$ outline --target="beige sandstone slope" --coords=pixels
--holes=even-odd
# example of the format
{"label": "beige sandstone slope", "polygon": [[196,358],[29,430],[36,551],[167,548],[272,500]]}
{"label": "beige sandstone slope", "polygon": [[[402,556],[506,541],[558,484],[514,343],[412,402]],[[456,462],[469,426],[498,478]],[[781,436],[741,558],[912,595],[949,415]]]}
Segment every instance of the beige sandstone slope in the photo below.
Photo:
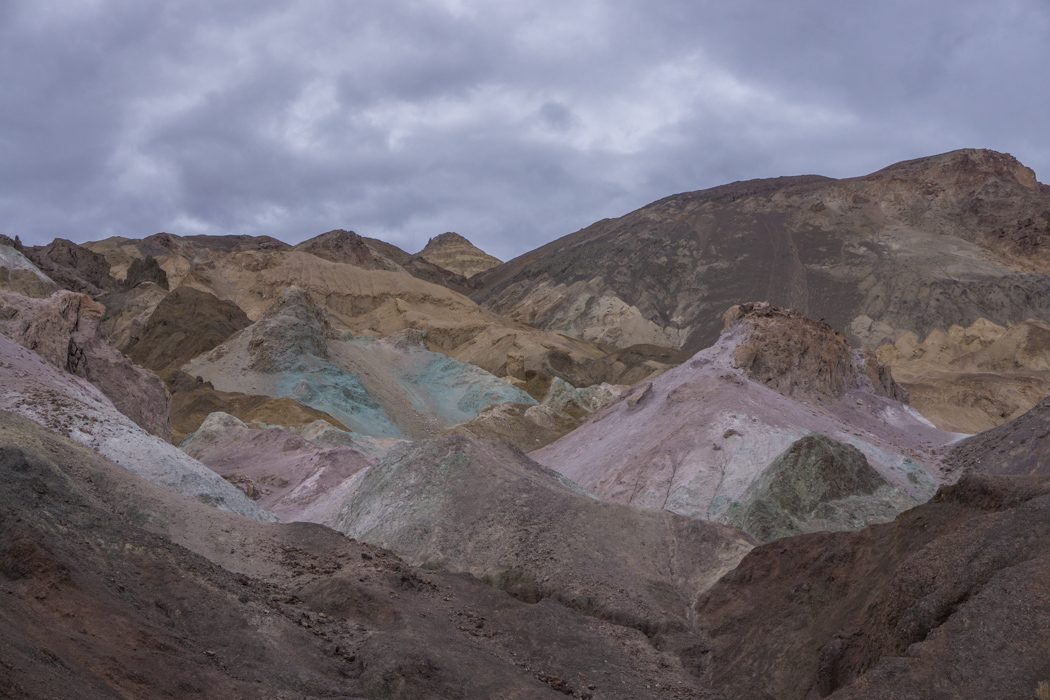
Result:
{"label": "beige sandstone slope", "polygon": [[437,266],[468,278],[501,264],[500,260],[486,253],[472,244],[469,240],[454,232],[446,232],[430,239],[418,256],[423,259]]}
{"label": "beige sandstone slope", "polygon": [[943,429],[957,432],[976,433],[993,428],[1019,416],[1050,394],[1050,323],[1030,319],[1005,327],[980,318],[968,327],[952,326],[946,331],[934,331],[921,341],[912,333],[905,334],[894,343],[881,346],[877,351],[879,359],[891,368],[895,379],[907,389],[910,401],[921,413]]}
{"label": "beige sandstone slope", "polygon": [[638,343],[670,345],[696,351],[716,341],[725,307],[761,298],[823,320],[871,347],[908,330],[926,336],[931,330],[988,318],[1000,324],[1050,316],[1050,188],[1037,182],[1034,173],[1011,156],[992,151],[968,149],[897,164],[867,176],[841,180],[812,176],[755,180],[670,196],[619,218],[602,220],[478,276],[483,287],[472,296],[484,305],[511,318],[545,328],[622,346]]}

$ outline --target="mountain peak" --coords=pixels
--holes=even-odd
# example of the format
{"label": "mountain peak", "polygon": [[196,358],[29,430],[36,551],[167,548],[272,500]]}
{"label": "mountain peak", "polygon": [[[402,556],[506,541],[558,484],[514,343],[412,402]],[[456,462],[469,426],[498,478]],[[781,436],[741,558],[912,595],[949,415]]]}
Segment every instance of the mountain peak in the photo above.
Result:
{"label": "mountain peak", "polygon": [[455,232],[446,232],[430,239],[418,256],[426,261],[457,274],[469,277],[501,264],[500,260],[486,253],[474,245],[466,238]]}
{"label": "mountain peak", "polygon": [[872,174],[872,178],[882,176],[942,180],[963,180],[979,178],[983,180],[989,178],[1014,182],[1030,190],[1037,190],[1039,186],[1035,172],[1023,164],[1011,154],[988,149],[972,148],[964,148],[944,153],[895,163]]}

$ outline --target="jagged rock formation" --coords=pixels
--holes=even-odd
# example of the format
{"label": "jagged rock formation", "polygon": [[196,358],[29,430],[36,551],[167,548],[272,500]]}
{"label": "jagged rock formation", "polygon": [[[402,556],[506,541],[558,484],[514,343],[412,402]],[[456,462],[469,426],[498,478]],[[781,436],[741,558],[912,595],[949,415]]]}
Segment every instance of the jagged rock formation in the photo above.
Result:
{"label": "jagged rock formation", "polygon": [[946,468],[957,473],[975,472],[981,474],[1004,475],[1033,475],[1050,476],[1050,395],[1027,412],[1005,424],[959,442],[948,453],[944,460]]}
{"label": "jagged rock formation", "polygon": [[458,435],[420,443],[394,451],[376,465],[362,472],[345,504],[329,522],[335,528],[355,538],[389,548],[415,564],[468,572],[486,579],[528,601],[552,597],[575,609],[655,634],[687,631],[688,609],[695,596],[735,565],[752,544],[745,536],[729,528],[664,512],[645,511],[595,500],[572,483],[504,446]]}
{"label": "jagged rock formation", "polygon": [[116,283],[109,273],[109,264],[104,257],[87,248],[65,239],[57,238],[47,246],[29,247],[24,249],[25,254],[44,272],[61,287],[73,291],[95,296],[114,288]]}
{"label": "jagged rock formation", "polygon": [[[294,248],[333,262],[345,263],[366,269],[396,271],[401,269],[399,262],[408,257],[408,254],[380,241],[363,237],[352,231],[338,229],[321,234],[297,245]],[[391,247],[397,251],[391,257]]]}
{"label": "jagged rock formation", "polygon": [[250,320],[237,306],[220,300],[210,294],[188,287],[178,287],[159,302],[143,325],[122,349],[135,362],[164,376],[177,369],[195,357],[212,349],[238,331],[250,325]]}
{"label": "jagged rock formation", "polygon": [[795,442],[776,459],[729,510],[725,520],[763,542],[808,532],[858,529],[872,522],[885,522],[915,503],[890,485],[868,462],[864,455],[854,447],[819,435],[809,435]]}
{"label": "jagged rock formation", "polygon": [[429,239],[423,250],[418,253],[418,257],[439,267],[467,278],[471,277],[501,264],[499,259],[489,255],[472,244],[469,240],[454,232],[447,232]]}
{"label": "jagged rock formation", "polygon": [[666,693],[673,697],[696,697],[701,690],[674,655],[656,650],[640,632],[583,615],[550,600],[530,605],[467,577],[414,569],[384,550],[354,542],[326,528],[308,524],[266,525],[226,513],[145,483],[98,456],[13,415],[0,413],[0,624],[1,696],[32,698],[94,698],[194,695],[210,697],[388,697],[441,698],[502,697],[631,699]]}
{"label": "jagged rock formation", "polygon": [[906,333],[894,343],[881,346],[877,351],[879,359],[891,367],[894,377],[907,389],[910,402],[926,417],[943,429],[967,433],[978,433],[1018,417],[1050,393],[1050,323],[1033,320],[1002,326],[982,318],[967,327],[952,326],[945,331],[935,330],[920,342],[914,333]]}
{"label": "jagged rock formation", "polygon": [[133,474],[192,498],[254,518],[272,519],[242,493],[215,473],[164,440],[143,430],[117,409],[114,404],[91,383],[51,365],[36,354],[0,334],[0,410],[23,416],[52,432],[61,435],[89,448]]}
{"label": "jagged rock formation", "polygon": [[41,356],[56,367],[86,379],[99,388],[118,409],[145,430],[166,439],[170,434],[167,392],[159,378],[134,364],[100,337],[99,327],[105,308],[86,295],[65,291],[57,292],[47,299],[36,299],[0,291],[0,332]]}
{"label": "jagged rock formation", "polygon": [[888,484],[908,497],[903,501],[918,504],[931,496],[940,477],[937,450],[953,437],[936,429],[907,406],[892,398],[897,393],[885,372],[865,353],[849,350],[839,334],[829,326],[804,319],[798,315],[761,304],[740,306],[727,315],[728,326],[717,344],[651,381],[638,385],[623,398],[591,415],[579,428],[529,456],[558,471],[605,499],[723,521],[770,464],[795,441],[816,433],[857,448]]}
{"label": "jagged rock formation", "polygon": [[685,655],[707,687],[717,687],[728,697],[801,699],[812,697],[901,699],[932,696],[999,698],[1038,697],[1037,688],[1047,680],[1050,655],[1050,515],[1050,480],[967,476],[953,486],[943,487],[932,501],[900,515],[894,522],[851,533],[809,534],[755,547],[736,568],[699,599],[695,609],[699,625],[707,630],[707,639]]}
{"label": "jagged rock formation", "polygon": [[35,298],[49,297],[59,286],[38,268],[18,250],[12,246],[0,242],[0,289]]}
{"label": "jagged rock formation", "polygon": [[1007,154],[969,149],[901,163],[863,177],[841,180],[812,176],[749,181],[668,197],[620,218],[601,221],[482,274],[477,300],[501,314],[544,328],[622,346],[638,343],[679,346],[693,352],[716,341],[723,310],[755,298],[796,309],[874,347],[884,339],[909,330],[924,336],[932,330],[988,318],[1000,323],[1049,318],[1050,292],[1050,188],[1037,182],[1034,173]]}
{"label": "jagged rock formation", "polygon": [[354,337],[334,332],[325,313],[304,290],[292,287],[257,322],[210,352],[185,365],[186,373],[204,378],[221,391],[288,397],[330,415],[356,432],[377,437],[424,437],[439,434],[445,428],[470,420],[490,406],[502,403],[536,403],[529,395],[479,368],[427,350],[410,334],[381,340]]}

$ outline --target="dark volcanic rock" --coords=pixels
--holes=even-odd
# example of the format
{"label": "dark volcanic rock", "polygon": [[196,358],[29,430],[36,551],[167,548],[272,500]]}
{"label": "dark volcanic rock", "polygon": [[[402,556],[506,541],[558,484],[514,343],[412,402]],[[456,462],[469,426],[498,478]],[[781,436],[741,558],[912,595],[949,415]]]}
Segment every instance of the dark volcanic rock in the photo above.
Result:
{"label": "dark volcanic rock", "polygon": [[730,510],[725,522],[740,528],[760,541],[768,541],[807,532],[826,530],[853,530],[873,522],[887,521],[911,504],[870,465],[864,455],[854,447],[820,435],[811,435],[798,440],[780,455]]}
{"label": "dark volcanic rock", "polygon": [[217,346],[236,332],[250,325],[250,320],[236,305],[219,299],[209,293],[187,287],[179,287],[163,298],[136,336],[125,349],[125,353],[137,363],[160,374],[177,369],[196,356]]}
{"label": "dark volcanic rock", "polygon": [[1050,476],[1050,396],[1029,411],[1007,423],[964,440],[956,445],[945,458],[945,465],[950,470],[985,474]]}
{"label": "dark volcanic rock", "polygon": [[109,275],[110,265],[103,256],[68,240],[57,238],[49,245],[23,249],[25,254],[44,272],[61,287],[95,296],[116,287],[116,281]]}
{"label": "dark volcanic rock", "polygon": [[760,546],[747,555],[738,567],[699,599],[696,608],[699,624],[708,631],[709,639],[688,655],[706,684],[720,688],[727,697],[770,698],[889,698],[946,697],[1035,698],[1038,685],[1050,678],[1050,506],[1050,479],[1022,477],[993,477],[969,475],[955,485],[942,488],[933,501],[902,514],[894,522],[851,533],[801,535]]}
{"label": "dark volcanic rock", "polygon": [[132,288],[143,282],[151,282],[165,289],[169,286],[166,274],[154,257],[149,256],[132,260],[128,268],[124,282],[125,288]]}

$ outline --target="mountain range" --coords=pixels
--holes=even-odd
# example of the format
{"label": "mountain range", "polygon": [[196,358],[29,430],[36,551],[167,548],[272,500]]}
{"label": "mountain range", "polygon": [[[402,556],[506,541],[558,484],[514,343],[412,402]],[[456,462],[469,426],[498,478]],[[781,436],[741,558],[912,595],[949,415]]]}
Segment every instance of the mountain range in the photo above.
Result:
{"label": "mountain range", "polygon": [[181,236],[169,233],[33,246],[0,236],[0,624],[0,695],[7,697],[770,698],[1050,697],[1050,188],[1007,153],[969,149],[904,162],[849,180],[804,176],[748,181],[667,197],[616,219],[605,219],[504,263],[453,232],[434,235],[418,253],[341,228],[292,245],[268,236]]}

